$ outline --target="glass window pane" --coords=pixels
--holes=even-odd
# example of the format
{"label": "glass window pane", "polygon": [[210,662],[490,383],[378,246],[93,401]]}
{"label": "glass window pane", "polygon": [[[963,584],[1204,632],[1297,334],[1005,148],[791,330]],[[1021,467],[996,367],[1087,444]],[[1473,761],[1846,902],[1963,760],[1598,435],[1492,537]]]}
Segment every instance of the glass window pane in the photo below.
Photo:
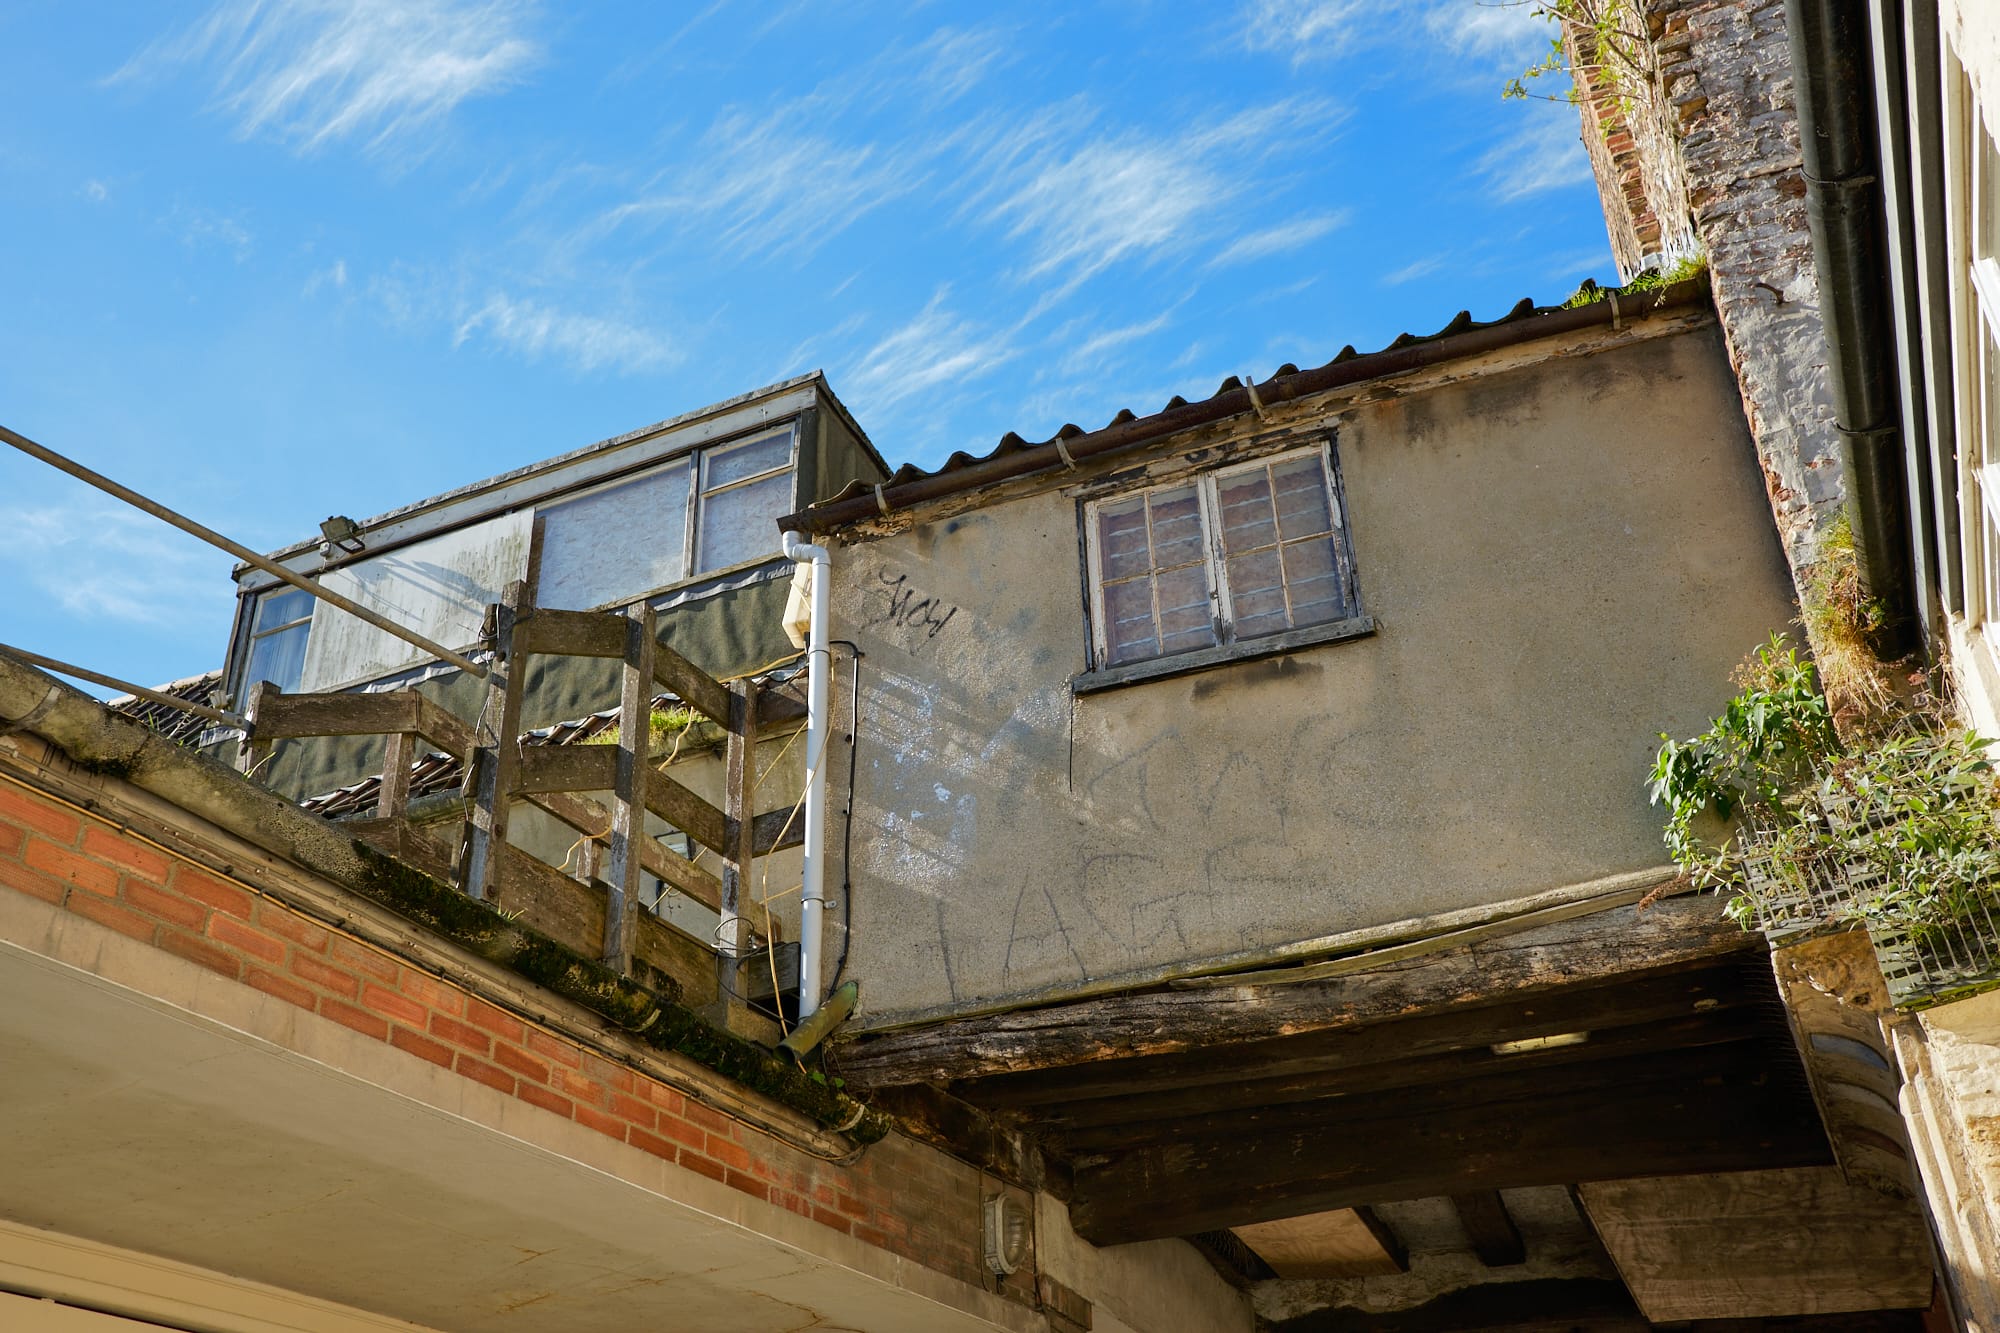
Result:
{"label": "glass window pane", "polygon": [[1144,497],[1134,498],[1100,506],[1098,510],[1100,560],[1102,577],[1108,580],[1124,578],[1147,572],[1151,568],[1147,539]]}
{"label": "glass window pane", "polygon": [[268,630],[293,621],[310,618],[316,598],[304,590],[288,587],[280,591],[265,592],[258,597],[253,630],[258,631]]}
{"label": "glass window pane", "polygon": [[1331,514],[1325,466],[1318,457],[1308,457],[1277,465],[1272,470],[1279,526],[1284,538],[1290,540],[1327,533],[1332,529]]}
{"label": "glass window pane", "polygon": [[1265,469],[1259,468],[1221,478],[1218,484],[1223,545],[1227,552],[1238,552],[1274,544],[1277,539],[1269,478]]}
{"label": "glass window pane", "polygon": [[1106,638],[1110,663],[1116,664],[1159,655],[1152,610],[1152,583],[1150,579],[1140,578],[1129,582],[1107,585],[1104,590],[1104,607],[1106,619]]}
{"label": "glass window pane", "polygon": [[790,511],[793,474],[787,471],[747,485],[705,496],[697,528],[699,547],[696,572],[707,572],[779,553],[780,536],[776,521]]}
{"label": "glass window pane", "polygon": [[1227,568],[1234,623],[1238,638],[1280,631],[1288,626],[1277,550],[1264,550],[1247,555],[1230,557]]}
{"label": "glass window pane", "polygon": [[1343,618],[1345,611],[1342,582],[1339,576],[1333,541],[1330,537],[1289,544],[1283,548],[1283,562],[1294,627],[1322,623]]}
{"label": "glass window pane", "polygon": [[1161,574],[1156,582],[1160,629],[1160,650],[1162,654],[1181,652],[1211,646],[1217,642],[1204,566],[1194,565]]}
{"label": "glass window pane", "polygon": [[1979,182],[1973,206],[1973,251],[1976,259],[2000,257],[2000,154],[1980,115],[1975,112],[1972,122],[1974,168]]}
{"label": "glass window pane", "polygon": [[660,471],[545,509],[537,605],[556,609],[586,610],[637,597],[687,577],[684,562],[688,469],[683,460]]}
{"label": "glass window pane", "polygon": [[754,475],[787,466],[790,460],[791,438],[789,431],[777,435],[709,450],[704,456],[704,490],[711,490]]}
{"label": "glass window pane", "polygon": [[1187,486],[1151,493],[1149,500],[1152,527],[1154,568],[1163,569],[1202,560],[1202,533],[1198,495],[1195,487]]}
{"label": "glass window pane", "polygon": [[253,640],[248,664],[243,678],[246,689],[260,681],[268,681],[284,690],[291,691],[297,688],[302,674],[306,644],[310,627],[309,622]]}

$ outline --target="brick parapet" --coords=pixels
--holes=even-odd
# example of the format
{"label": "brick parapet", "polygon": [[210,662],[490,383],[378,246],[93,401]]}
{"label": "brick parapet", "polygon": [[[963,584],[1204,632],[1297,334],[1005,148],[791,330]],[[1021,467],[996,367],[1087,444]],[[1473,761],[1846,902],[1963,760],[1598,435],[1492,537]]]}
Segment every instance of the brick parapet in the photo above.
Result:
{"label": "brick parapet", "polygon": [[[0,889],[31,896],[394,1049],[869,1244],[965,1282],[992,1287],[980,1254],[980,1200],[989,1185],[977,1170],[913,1140],[891,1135],[848,1164],[818,1158],[598,1049],[536,1022],[332,923],[315,919],[247,882],[200,865],[104,818],[0,775]],[[1033,1274],[1012,1278],[1003,1291],[1023,1300],[1032,1290]]]}
{"label": "brick parapet", "polygon": [[[1651,78],[1630,84],[1624,102],[1606,80],[1581,79],[1586,141],[1607,131],[1629,137],[1629,147],[1616,154],[1602,141],[1591,151],[1622,276],[1628,277],[1652,254],[1670,260],[1698,246],[1707,259],[1716,306],[1781,539],[1795,571],[1817,559],[1818,542],[1844,499],[1810,236],[1782,0],[1632,0],[1644,17],[1652,58]],[[1634,195],[1657,222],[1658,235],[1650,244],[1634,241],[1638,262],[1616,247],[1621,228],[1635,236]]]}

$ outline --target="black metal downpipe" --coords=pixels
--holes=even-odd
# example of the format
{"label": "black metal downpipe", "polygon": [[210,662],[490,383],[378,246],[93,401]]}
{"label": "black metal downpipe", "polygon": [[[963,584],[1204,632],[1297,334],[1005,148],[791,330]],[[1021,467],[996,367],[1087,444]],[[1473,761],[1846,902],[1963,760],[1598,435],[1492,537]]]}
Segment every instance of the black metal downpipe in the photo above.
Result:
{"label": "black metal downpipe", "polygon": [[1867,8],[1856,0],[1785,0],[1801,140],[1807,205],[1829,355],[1830,379],[1863,594],[1881,605],[1884,621],[1874,647],[1885,660],[1900,657],[1917,648],[1910,533],[1883,221]]}

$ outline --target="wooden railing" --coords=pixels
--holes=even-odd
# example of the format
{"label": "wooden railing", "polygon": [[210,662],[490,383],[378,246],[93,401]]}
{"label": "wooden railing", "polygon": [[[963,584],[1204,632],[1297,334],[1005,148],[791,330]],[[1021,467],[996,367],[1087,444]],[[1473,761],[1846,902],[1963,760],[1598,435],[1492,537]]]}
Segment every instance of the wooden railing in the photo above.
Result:
{"label": "wooden railing", "polygon": [[[718,938],[702,942],[722,954],[724,967],[757,940],[745,916],[753,859],[801,843],[802,831],[788,807],[755,814],[756,744],[762,728],[797,721],[803,708],[747,679],[724,684],[655,638],[655,612],[643,604],[624,614],[532,609],[517,583],[490,619],[495,655],[481,724],[476,728],[412,689],[375,694],[286,694],[263,682],[251,695],[248,763],[254,764],[280,739],[376,735],[387,737],[376,817],[344,822],[359,838],[482,899],[544,896],[571,877],[508,842],[509,809],[518,798],[534,805],[581,835],[579,878],[605,892],[600,957],[623,974],[632,971],[643,875],[651,875],[719,914]],[[536,654],[614,659],[621,664],[617,743],[538,747],[520,743],[526,659]],[[656,686],[718,724],[725,731],[725,797],[720,809],[650,761],[651,715]],[[465,763],[471,797],[459,856],[410,818],[410,778],[422,742]],[[647,812],[719,856],[719,875],[644,832]],[[609,805],[584,793],[610,792]]]}

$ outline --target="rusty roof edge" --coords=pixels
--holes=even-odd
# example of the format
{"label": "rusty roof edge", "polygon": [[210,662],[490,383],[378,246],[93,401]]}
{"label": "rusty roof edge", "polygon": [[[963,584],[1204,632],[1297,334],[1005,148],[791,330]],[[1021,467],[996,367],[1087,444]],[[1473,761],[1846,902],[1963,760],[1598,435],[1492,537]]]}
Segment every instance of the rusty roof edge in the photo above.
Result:
{"label": "rusty roof edge", "polygon": [[1122,411],[1109,425],[1089,433],[1069,424],[1047,441],[1031,445],[1010,433],[992,452],[976,460],[960,452],[929,473],[906,465],[879,488],[856,483],[833,498],[779,519],[781,530],[822,533],[938,499],[1146,444],[1200,426],[1334,389],[1599,325],[1619,325],[1705,302],[1710,291],[1706,272],[1643,295],[1606,288],[1606,298],[1578,307],[1537,307],[1525,299],[1499,320],[1477,325],[1464,311],[1439,333],[1423,339],[1406,334],[1379,351],[1356,355],[1350,348],[1320,367],[1280,372],[1267,381],[1246,386],[1232,377],[1212,397],[1190,403],[1178,400],[1160,412],[1141,418]]}

